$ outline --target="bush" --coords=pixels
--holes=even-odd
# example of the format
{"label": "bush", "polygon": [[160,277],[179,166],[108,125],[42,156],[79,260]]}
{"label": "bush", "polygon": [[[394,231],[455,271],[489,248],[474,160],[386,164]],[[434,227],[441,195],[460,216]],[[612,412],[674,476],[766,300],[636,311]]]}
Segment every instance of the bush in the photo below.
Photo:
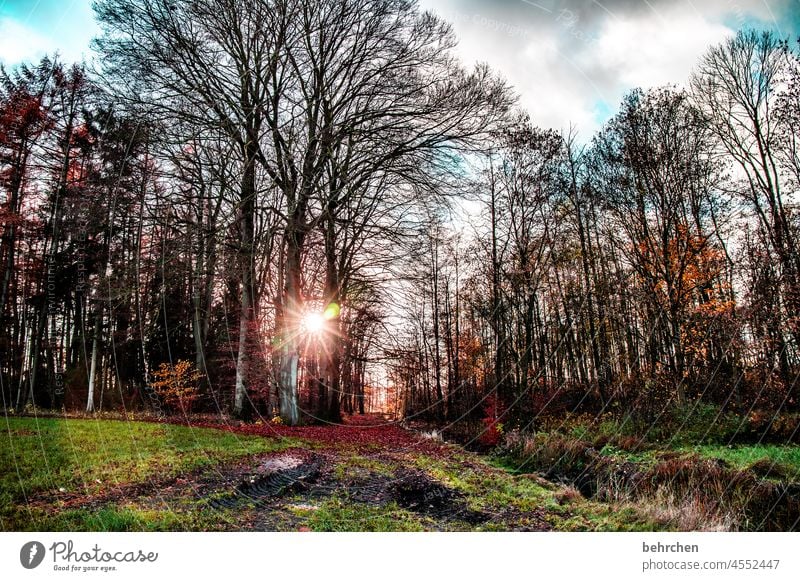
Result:
{"label": "bush", "polygon": [[740,406],[745,411],[752,409],[763,410],[767,412],[792,411],[797,410],[799,402],[795,400],[797,379],[785,381],[777,372],[768,372],[761,370],[752,370],[744,373],[741,390],[739,394]]}
{"label": "bush", "polygon": [[483,425],[483,429],[479,438],[479,443],[484,446],[489,447],[493,447],[499,444],[503,433],[503,425],[499,420],[503,415],[503,409],[496,394],[491,394],[485,399],[484,416],[481,422]]}
{"label": "bush", "polygon": [[530,402],[530,408],[528,416],[545,417],[557,417],[572,413],[600,410],[601,405],[598,398],[591,388],[571,381],[554,381],[541,378],[533,390]]}
{"label": "bush", "polygon": [[199,395],[196,381],[203,377],[190,361],[180,360],[175,364],[162,363],[157,371],[153,371],[154,381],[150,382],[151,387],[167,406],[173,410],[178,410],[185,414],[190,412],[193,405]]}

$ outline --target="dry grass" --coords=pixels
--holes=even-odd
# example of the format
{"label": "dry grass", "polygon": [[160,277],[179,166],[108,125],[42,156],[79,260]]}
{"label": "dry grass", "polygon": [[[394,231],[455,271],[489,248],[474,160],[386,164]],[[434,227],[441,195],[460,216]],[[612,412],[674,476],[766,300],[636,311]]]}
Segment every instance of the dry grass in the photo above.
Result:
{"label": "dry grass", "polygon": [[[602,454],[586,441],[559,434],[538,434],[531,436],[512,435],[506,444],[505,451],[512,464],[522,470],[540,471],[550,478],[571,484],[572,489],[561,494],[566,503],[572,493],[615,505],[634,503],[645,511],[654,521],[667,523],[678,530],[718,531],[745,530],[789,531],[797,529],[800,516],[800,484],[779,480],[780,471],[771,463],[762,462],[746,468],[735,468],[722,460],[675,452],[653,453],[640,460],[635,456],[610,456]],[[624,446],[630,451],[639,451],[639,447],[631,440],[620,439],[614,444],[619,450]]]}

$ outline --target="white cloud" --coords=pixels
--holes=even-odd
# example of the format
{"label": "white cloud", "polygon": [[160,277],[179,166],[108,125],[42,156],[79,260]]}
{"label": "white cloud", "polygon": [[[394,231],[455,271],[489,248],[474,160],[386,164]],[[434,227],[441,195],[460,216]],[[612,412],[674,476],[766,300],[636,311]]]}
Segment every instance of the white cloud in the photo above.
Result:
{"label": "white cloud", "polygon": [[661,0],[609,0],[601,4],[577,0],[558,1],[537,0],[536,5],[521,2],[486,0],[421,0],[422,7],[432,10],[451,22],[460,41],[459,54],[466,64],[471,65],[478,61],[486,62],[507,79],[520,94],[520,102],[539,126],[565,130],[572,124],[577,126],[583,138],[588,138],[618,107],[625,93],[636,87],[646,88],[670,84],[683,85],[701,56],[712,46],[720,42],[753,19],[777,23],[778,8],[787,0],[776,0],[771,7],[761,0],[688,0],[680,2]]}
{"label": "white cloud", "polygon": [[631,87],[640,86],[644,88],[673,83],[680,84],[688,78],[688,74],[708,48],[721,42],[734,31],[721,24],[708,21],[698,13],[673,6],[671,10],[643,15],[637,18],[618,18],[605,20],[598,37],[596,48],[591,55],[585,54],[581,60],[588,66],[594,64],[604,70],[605,75],[613,75],[620,86]]}
{"label": "white cloud", "polygon": [[13,65],[25,61],[36,61],[46,54],[54,52],[57,48],[53,39],[41,35],[29,27],[11,18],[0,18],[0,63],[7,66]]}
{"label": "white cloud", "polygon": [[521,54],[523,59],[514,75],[521,94],[521,104],[531,115],[536,124],[567,132],[571,124],[579,128],[583,134],[595,129],[593,103],[605,97],[602,88],[597,86],[584,69],[575,61],[574,56],[566,53],[561,49],[555,34],[532,42],[525,46]]}

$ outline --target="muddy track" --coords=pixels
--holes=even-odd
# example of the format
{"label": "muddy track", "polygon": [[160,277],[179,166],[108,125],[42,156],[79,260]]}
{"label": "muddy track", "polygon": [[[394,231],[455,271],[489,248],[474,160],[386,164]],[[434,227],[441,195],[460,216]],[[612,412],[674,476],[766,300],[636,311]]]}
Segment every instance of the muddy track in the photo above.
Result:
{"label": "muddy track", "polygon": [[[344,464],[351,456],[326,450],[291,449],[276,453],[256,456],[166,479],[114,487],[102,492],[83,494],[78,492],[49,494],[38,499],[36,504],[61,510],[80,509],[96,510],[125,501],[142,508],[183,512],[195,504],[217,511],[220,527],[229,530],[296,530],[302,527],[304,520],[295,513],[298,507],[313,511],[329,498],[380,508],[398,507],[424,518],[431,530],[468,530],[474,527],[501,525],[504,530],[550,530],[545,510],[522,513],[508,506],[493,506],[478,510],[470,506],[466,494],[434,478],[423,470],[405,465],[408,460],[402,455],[382,453],[363,455],[364,462],[380,463],[381,470]],[[477,467],[471,463],[462,462],[466,469]]]}
{"label": "muddy track", "polygon": [[[258,505],[268,499],[307,489],[318,479],[324,462],[318,455],[304,461],[291,457],[286,457],[284,462],[278,461],[279,466],[260,475],[251,477],[239,484],[233,492],[227,495],[213,497],[209,499],[209,506],[216,508],[235,508],[243,502],[251,502]],[[281,466],[288,463],[289,467]]]}
{"label": "muddy track", "polygon": [[460,520],[474,525],[490,521],[490,515],[469,508],[463,494],[431,478],[422,471],[398,468],[392,476],[370,472],[358,479],[339,481],[328,472],[323,472],[325,461],[321,456],[313,456],[302,460],[289,455],[273,458],[268,469],[238,484],[234,490],[226,494],[212,493],[207,496],[209,506],[221,509],[233,509],[251,504],[265,509],[271,501],[289,495],[298,495],[305,500],[324,498],[338,492],[344,494],[350,501],[379,506],[385,506],[393,502],[405,509],[438,521]]}

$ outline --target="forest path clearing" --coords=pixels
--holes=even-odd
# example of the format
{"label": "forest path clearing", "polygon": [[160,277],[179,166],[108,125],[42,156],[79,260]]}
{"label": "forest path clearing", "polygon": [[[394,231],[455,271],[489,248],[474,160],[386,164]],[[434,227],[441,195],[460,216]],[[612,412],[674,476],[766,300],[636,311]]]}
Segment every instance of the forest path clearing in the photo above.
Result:
{"label": "forest path clearing", "polygon": [[[586,500],[574,491],[532,475],[515,475],[491,463],[490,459],[446,443],[432,440],[374,417],[334,426],[285,427],[268,424],[211,424],[180,426],[143,422],[49,419],[76,439],[82,430],[101,431],[104,449],[116,446],[111,428],[141,431],[155,448],[175,456],[166,467],[157,461],[136,472],[126,468],[116,475],[113,487],[100,478],[89,488],[84,481],[97,471],[111,470],[98,449],[99,465],[81,467],[86,478],[58,488],[50,486],[28,492],[27,502],[17,499],[18,513],[4,516],[3,529],[74,530],[387,531],[535,531],[558,530],[652,530],[660,527],[631,507],[613,506]],[[30,438],[37,433],[28,418],[14,418],[20,437]],[[196,448],[183,445],[184,438],[201,442]],[[226,451],[207,448],[224,440]],[[96,455],[86,450],[87,463]]]}

